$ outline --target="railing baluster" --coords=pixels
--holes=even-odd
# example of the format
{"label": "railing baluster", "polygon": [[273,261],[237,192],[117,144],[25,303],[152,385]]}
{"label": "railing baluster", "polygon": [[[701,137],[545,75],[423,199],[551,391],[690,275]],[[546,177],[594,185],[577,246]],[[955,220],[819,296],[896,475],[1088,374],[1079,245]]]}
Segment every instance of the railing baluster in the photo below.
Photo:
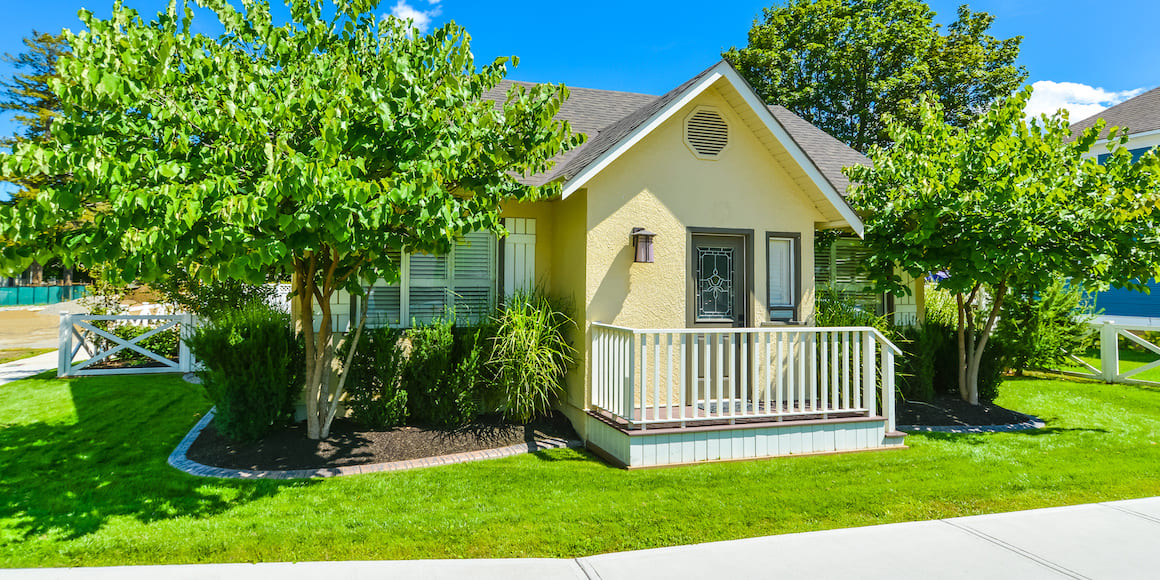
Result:
{"label": "railing baluster", "polygon": [[852,339],[852,343],[853,353],[851,357],[852,373],[852,378],[853,382],[852,386],[853,404],[855,408],[862,408],[862,395],[861,388],[863,372],[861,368],[861,346],[865,332],[854,332]]}
{"label": "railing baluster", "polygon": [[812,411],[817,412],[819,408],[818,405],[818,395],[819,379],[818,362],[817,360],[820,343],[816,334],[808,334],[810,344],[808,351],[810,355],[810,367],[811,373],[809,386],[811,406]]}
{"label": "railing baluster", "polygon": [[779,334],[770,333],[764,335],[761,340],[764,344],[763,371],[763,375],[762,382],[764,398],[764,412],[768,414],[774,412],[771,406],[771,395],[770,391],[773,385],[773,369],[777,366],[771,366],[771,343],[774,338],[780,336]]}
{"label": "railing baluster", "polygon": [[725,337],[720,332],[716,333],[717,339],[713,341],[717,347],[717,359],[716,357],[717,369],[716,376],[714,382],[717,386],[717,415],[721,416],[725,414]]}
{"label": "railing baluster", "polygon": [[[647,335],[642,333],[637,335],[640,340],[639,377],[639,398],[640,417],[642,430],[646,427],[647,391]],[[633,369],[635,372],[636,368],[634,365]]]}
{"label": "railing baluster", "polygon": [[654,358],[653,362],[654,368],[654,385],[653,420],[660,420],[660,372],[661,366],[660,355],[661,351],[660,342],[661,334],[658,333],[653,335],[654,341]]}
{"label": "railing baluster", "polygon": [[[819,349],[818,382],[819,397],[821,400],[823,407],[826,405],[827,395],[829,388],[829,361],[831,333],[825,332],[821,332],[816,335]],[[814,407],[817,411],[816,403]]]}
{"label": "railing baluster", "polygon": [[700,344],[701,342],[699,334],[692,334],[692,341],[691,366],[690,375],[692,394],[692,417],[697,418],[698,405],[700,404],[700,382],[699,378],[700,368]]}
{"label": "railing baluster", "polygon": [[687,335],[682,333],[680,336],[680,352],[678,361],[679,375],[679,392],[678,397],[680,405],[680,410],[681,426],[684,427],[686,418],[685,402],[686,390],[686,358],[687,352],[686,347],[687,339]]}
{"label": "railing baluster", "polygon": [[841,368],[840,355],[840,349],[841,333],[835,332],[831,332],[828,346],[831,352],[831,358],[833,362],[830,372],[831,372],[829,404],[831,410],[837,409],[839,405],[840,387],[840,372]]}
{"label": "railing baluster", "polygon": [[876,377],[875,360],[875,338],[872,333],[866,333],[866,337],[864,341],[863,364],[865,373],[863,388],[864,398],[864,405],[868,412],[868,416],[874,416],[876,413],[875,390]]}
{"label": "railing baluster", "polygon": [[669,421],[673,419],[673,362],[673,337],[672,333],[666,333],[666,387],[666,409],[667,407],[666,417]]}
{"label": "railing baluster", "polygon": [[850,381],[851,377],[850,340],[850,332],[842,332],[842,392],[841,407],[847,410],[850,406]]}

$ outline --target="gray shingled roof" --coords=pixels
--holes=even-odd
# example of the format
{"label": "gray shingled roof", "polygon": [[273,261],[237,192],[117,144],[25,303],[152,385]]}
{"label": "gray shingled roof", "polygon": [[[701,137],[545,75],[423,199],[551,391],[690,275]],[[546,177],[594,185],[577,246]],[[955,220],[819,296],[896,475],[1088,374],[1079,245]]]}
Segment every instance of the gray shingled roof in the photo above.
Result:
{"label": "gray shingled roof", "polygon": [[[559,157],[553,170],[523,180],[530,185],[541,185],[561,178],[565,181],[571,179],[715,69],[721,63],[717,63],[660,97],[635,93],[569,87],[570,96],[556,117],[570,122],[574,130],[588,136],[587,143]],[[870,163],[866,157],[781,106],[769,106],[770,110],[776,120],[810,159],[824,177],[841,195],[845,195],[850,182],[840,171],[845,166]],[[503,81],[484,97],[501,104],[512,85],[533,86],[532,82]]]}
{"label": "gray shingled roof", "polygon": [[769,110],[790,136],[815,165],[823,176],[839,194],[845,196],[851,182],[842,172],[843,167],[858,165],[870,165],[869,159],[862,154],[780,105],[768,105]]}
{"label": "gray shingled roof", "polygon": [[1074,136],[1078,133],[1095,125],[1096,121],[1101,118],[1106,119],[1107,125],[1100,138],[1106,137],[1108,129],[1112,127],[1126,127],[1131,134],[1135,134],[1160,129],[1160,86],[1135,97],[1118,104],[1090,117],[1075,123],[1070,127]]}

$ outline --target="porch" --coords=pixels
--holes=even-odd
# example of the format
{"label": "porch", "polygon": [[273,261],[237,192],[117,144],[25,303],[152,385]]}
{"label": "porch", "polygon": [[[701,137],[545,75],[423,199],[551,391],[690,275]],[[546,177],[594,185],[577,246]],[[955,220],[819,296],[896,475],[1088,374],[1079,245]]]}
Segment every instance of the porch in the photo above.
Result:
{"label": "porch", "polygon": [[894,357],[902,352],[874,328],[863,327],[788,327],[696,329],[636,329],[592,323],[590,401],[587,420],[588,446],[616,463],[635,467],[798,454],[901,447],[903,434],[895,431],[894,406]]}

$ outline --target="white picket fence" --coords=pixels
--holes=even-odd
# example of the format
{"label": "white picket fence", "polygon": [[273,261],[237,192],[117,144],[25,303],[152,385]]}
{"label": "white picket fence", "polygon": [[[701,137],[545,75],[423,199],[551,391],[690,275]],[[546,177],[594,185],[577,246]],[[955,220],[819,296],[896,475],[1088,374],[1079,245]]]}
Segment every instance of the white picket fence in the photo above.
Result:
{"label": "white picket fence", "polygon": [[1160,386],[1160,382],[1133,378],[1140,374],[1160,366],[1160,359],[1124,372],[1120,372],[1119,338],[1122,337],[1160,356],[1160,346],[1147,341],[1133,332],[1160,332],[1160,326],[1142,323],[1119,323],[1111,319],[1091,323],[1099,332],[1100,356],[1100,368],[1095,367],[1074,354],[1069,354],[1069,359],[1084,368],[1089,372],[1058,370],[1062,374],[1100,380],[1109,383],[1138,384],[1156,386]]}
{"label": "white picket fence", "polygon": [[[116,374],[189,373],[194,367],[193,358],[186,343],[186,338],[195,323],[195,316],[187,314],[89,315],[60,312],[58,377],[67,377]],[[169,331],[179,327],[178,353],[176,359],[146,349],[141,342],[160,333]],[[92,368],[98,364],[126,350],[141,354],[157,364],[153,366],[139,367]],[[122,338],[93,324],[100,321],[106,321],[117,325],[158,326],[130,340]],[[98,343],[108,341],[112,345],[98,351]],[[83,349],[87,357],[77,362],[78,356]]]}
{"label": "white picket fence", "polygon": [[698,423],[748,419],[833,418],[855,416],[883,416],[889,432],[894,430],[894,357],[902,352],[878,331],[867,327],[813,327],[698,329],[634,329],[593,322],[591,406],[633,428],[647,429],[649,425],[665,424],[683,427]]}

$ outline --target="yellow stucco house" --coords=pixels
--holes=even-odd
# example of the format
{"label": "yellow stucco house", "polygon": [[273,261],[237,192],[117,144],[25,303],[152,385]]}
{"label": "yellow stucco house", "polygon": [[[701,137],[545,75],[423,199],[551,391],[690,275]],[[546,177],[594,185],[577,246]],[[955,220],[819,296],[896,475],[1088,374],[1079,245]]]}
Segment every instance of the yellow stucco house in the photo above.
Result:
{"label": "yellow stucco house", "polygon": [[[662,96],[574,88],[561,113],[589,142],[560,159],[551,173],[529,178],[537,184],[559,179],[564,188],[558,200],[504,206],[508,238],[473,233],[447,256],[404,256],[401,284],[371,287],[366,304],[374,317],[395,324],[438,316],[447,307],[483,309],[514,290],[540,284],[556,295],[574,298],[582,334],[574,339],[580,354],[561,406],[591,450],[616,464],[637,467],[796,454],[902,447],[902,435],[893,428],[893,394],[895,347],[870,328],[822,329],[813,327],[814,231],[837,227],[861,235],[863,225],[842,197],[848,184],[840,169],[865,158],[782,107],[767,107],[731,65],[722,61]],[[492,95],[501,101],[511,83],[504,82]]]}

